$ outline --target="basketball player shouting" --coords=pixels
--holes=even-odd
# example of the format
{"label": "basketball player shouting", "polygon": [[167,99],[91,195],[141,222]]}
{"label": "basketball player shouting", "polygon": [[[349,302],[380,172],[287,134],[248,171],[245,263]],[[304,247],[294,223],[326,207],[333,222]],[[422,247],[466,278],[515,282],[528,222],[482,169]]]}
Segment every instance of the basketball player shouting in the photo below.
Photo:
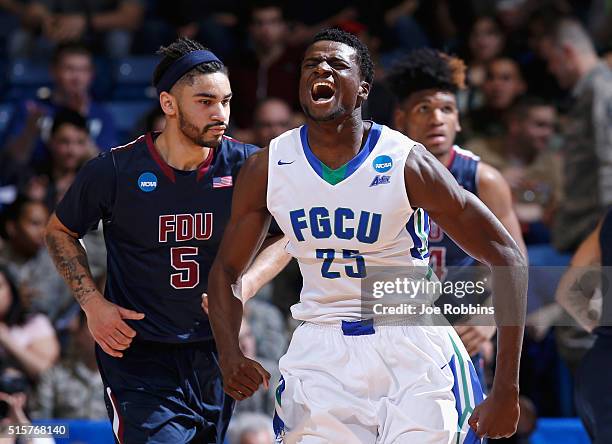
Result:
{"label": "basketball player shouting", "polygon": [[[396,131],[361,119],[361,106],[368,96],[374,69],[366,47],[355,36],[336,30],[319,32],[307,50],[301,67],[300,99],[308,124],[287,132],[272,141],[269,147],[247,160],[236,185],[230,220],[210,275],[208,291],[211,324],[219,352],[225,392],[237,400],[250,396],[268,378],[256,362],[246,358],[237,346],[243,304],[232,295],[231,287],[248,265],[274,217],[289,240],[286,249],[299,263],[304,282],[299,303],[292,307],[292,315],[303,322],[294,333],[289,350],[280,360],[281,379],[277,391],[277,411],[273,422],[279,443],[437,443],[478,442],[480,436],[499,437],[514,434],[518,419],[518,368],[522,339],[527,279],[524,256],[507,231],[478,199],[460,187],[445,167],[419,144]],[[381,325],[361,317],[361,283],[371,266],[427,266],[427,213],[469,254],[494,269],[494,304],[499,327],[497,371],[490,395],[485,401],[467,352],[451,326]]]}

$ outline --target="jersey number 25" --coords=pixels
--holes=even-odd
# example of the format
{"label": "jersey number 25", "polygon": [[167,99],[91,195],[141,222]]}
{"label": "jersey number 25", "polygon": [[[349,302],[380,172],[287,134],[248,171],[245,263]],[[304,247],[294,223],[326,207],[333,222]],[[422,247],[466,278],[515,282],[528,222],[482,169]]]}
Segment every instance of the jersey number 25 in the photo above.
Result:
{"label": "jersey number 25", "polygon": [[[342,249],[342,259],[346,260],[351,259],[355,259],[355,265],[345,265],[344,269],[346,276],[353,278],[366,278],[366,270],[364,258],[360,255],[358,250],[352,250]],[[316,249],[316,257],[323,260],[321,271],[322,276],[329,279],[341,278],[341,273],[337,271],[330,271],[335,257],[336,251],[333,249]]]}

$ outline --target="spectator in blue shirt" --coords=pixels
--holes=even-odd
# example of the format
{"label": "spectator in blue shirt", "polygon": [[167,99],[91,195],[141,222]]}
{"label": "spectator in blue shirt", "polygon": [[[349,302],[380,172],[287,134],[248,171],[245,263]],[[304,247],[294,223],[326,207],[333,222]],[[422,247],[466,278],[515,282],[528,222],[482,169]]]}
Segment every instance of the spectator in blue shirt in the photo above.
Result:
{"label": "spectator in blue shirt", "polygon": [[31,165],[45,160],[49,154],[45,147],[48,141],[56,112],[61,108],[68,108],[78,112],[85,116],[91,137],[100,151],[106,151],[117,144],[117,134],[113,119],[109,111],[102,105],[93,100],[89,91],[94,75],[94,70],[91,52],[83,45],[76,43],[68,43],[58,47],[51,62],[51,69],[54,85],[49,98],[45,100],[24,101],[18,105],[8,125],[4,147],[0,156],[0,163],[11,163],[15,165]]}

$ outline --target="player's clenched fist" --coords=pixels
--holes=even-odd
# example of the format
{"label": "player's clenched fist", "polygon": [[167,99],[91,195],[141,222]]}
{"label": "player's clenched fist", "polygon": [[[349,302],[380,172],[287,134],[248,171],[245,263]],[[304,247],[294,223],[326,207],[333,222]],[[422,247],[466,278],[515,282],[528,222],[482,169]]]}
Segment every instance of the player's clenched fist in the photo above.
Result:
{"label": "player's clenched fist", "polygon": [[128,326],[124,319],[139,320],[144,319],[144,314],[118,306],[105,299],[102,295],[92,298],[83,307],[87,317],[88,327],[92,335],[103,351],[112,356],[121,358],[123,355],[122,351],[128,348],[136,334],[134,330]]}
{"label": "player's clenched fist", "polygon": [[519,399],[518,390],[512,390],[507,393],[496,392],[493,390],[488,398],[475,408],[468,422],[470,426],[479,437],[500,438],[508,437],[512,435],[516,432],[520,414]]}
{"label": "player's clenched fist", "polygon": [[224,390],[228,395],[237,400],[243,400],[249,397],[263,384],[264,388],[268,390],[271,375],[257,362],[240,354],[233,357],[220,359],[220,364],[223,380]]}

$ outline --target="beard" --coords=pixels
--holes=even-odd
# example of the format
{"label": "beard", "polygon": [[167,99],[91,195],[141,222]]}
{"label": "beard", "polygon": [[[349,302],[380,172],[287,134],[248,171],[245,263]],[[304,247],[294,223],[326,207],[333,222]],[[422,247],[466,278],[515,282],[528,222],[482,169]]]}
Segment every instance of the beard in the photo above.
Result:
{"label": "beard", "polygon": [[184,135],[196,145],[214,148],[218,147],[222,140],[222,136],[216,137],[206,138],[206,132],[211,128],[220,124],[218,123],[214,123],[206,126],[201,130],[184,116],[179,108],[178,117],[179,128]]}
{"label": "beard", "polygon": [[307,105],[302,105],[302,109],[307,118],[315,122],[327,122],[335,120],[346,113],[345,108],[340,104],[338,104],[337,108],[330,111],[326,114],[321,116],[314,116],[310,111]]}

